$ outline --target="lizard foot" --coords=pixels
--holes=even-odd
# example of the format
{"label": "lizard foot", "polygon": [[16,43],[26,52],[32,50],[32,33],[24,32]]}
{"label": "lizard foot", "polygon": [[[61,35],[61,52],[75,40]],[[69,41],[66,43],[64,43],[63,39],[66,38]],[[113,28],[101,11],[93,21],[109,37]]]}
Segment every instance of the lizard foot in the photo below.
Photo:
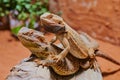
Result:
{"label": "lizard foot", "polygon": [[34,62],[39,66],[46,67],[44,66],[49,66],[48,62],[45,60],[35,59]]}
{"label": "lizard foot", "polygon": [[94,69],[95,72],[98,68],[98,66],[95,59],[94,59],[90,61],[91,66],[90,67]]}
{"label": "lizard foot", "polygon": [[98,71],[98,63],[97,65],[96,61],[94,61],[93,66],[94,71]]}

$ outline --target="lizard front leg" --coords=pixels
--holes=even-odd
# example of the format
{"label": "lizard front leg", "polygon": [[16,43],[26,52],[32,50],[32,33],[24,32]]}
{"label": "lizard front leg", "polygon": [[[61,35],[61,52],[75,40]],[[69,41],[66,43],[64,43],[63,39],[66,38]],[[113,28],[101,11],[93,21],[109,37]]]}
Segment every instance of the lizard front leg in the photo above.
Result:
{"label": "lizard front leg", "polygon": [[65,48],[59,55],[55,55],[53,58],[53,60],[57,60],[55,61],[57,62],[62,59],[65,58],[70,49],[70,46],[68,41],[64,36],[61,42],[62,42],[62,45],[63,43]]}

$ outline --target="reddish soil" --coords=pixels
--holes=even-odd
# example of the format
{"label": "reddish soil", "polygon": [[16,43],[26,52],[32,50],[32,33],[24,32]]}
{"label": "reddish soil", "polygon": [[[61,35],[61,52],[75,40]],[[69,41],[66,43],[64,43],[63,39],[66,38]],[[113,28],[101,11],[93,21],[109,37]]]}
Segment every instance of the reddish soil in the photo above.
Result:
{"label": "reddish soil", "polygon": [[84,32],[88,33],[92,36],[98,39],[105,40],[103,41],[108,41],[115,44],[120,45],[120,0],[50,0],[50,10],[55,13],[57,13],[59,9],[62,13],[62,16],[64,19],[70,26],[79,31],[80,30],[84,31]]}
{"label": "reddish soil", "polygon": [[[18,62],[24,58],[29,56],[30,54],[30,52],[24,47],[22,45],[19,41],[16,40],[11,36],[9,31],[0,31],[0,56],[1,54],[0,59],[0,80],[4,80],[7,75],[8,75],[10,70],[12,67],[13,66],[17,64]],[[107,53],[114,58],[119,61],[120,61],[120,57],[119,55],[120,51],[120,47],[118,46],[113,45],[109,43],[101,41],[99,41],[100,45],[100,50],[101,50],[106,53]],[[110,72],[116,70],[120,68],[119,66],[116,66],[116,65],[101,58],[98,58],[98,61],[103,72]],[[103,78],[105,79],[103,80],[120,80],[120,71],[119,71],[115,73],[107,76]],[[47,37],[50,39],[52,36]]]}
{"label": "reddish soil", "polygon": [[30,53],[26,48],[22,46],[20,42],[14,39],[11,35],[9,31],[0,31],[0,56],[1,54],[0,59],[0,80],[5,80],[5,78],[9,73],[9,72],[12,67],[13,66],[17,64],[21,60],[26,57],[28,57]]}

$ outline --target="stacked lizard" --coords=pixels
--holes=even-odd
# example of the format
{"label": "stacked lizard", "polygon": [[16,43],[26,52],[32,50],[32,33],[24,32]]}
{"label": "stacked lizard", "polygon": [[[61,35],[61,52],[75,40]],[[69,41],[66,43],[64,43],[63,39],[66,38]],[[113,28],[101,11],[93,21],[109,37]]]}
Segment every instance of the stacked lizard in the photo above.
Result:
{"label": "stacked lizard", "polygon": [[[64,48],[64,50],[60,53],[52,58],[54,59],[52,60],[56,60],[56,62],[60,61],[61,59],[65,58],[69,51],[74,57],[75,57],[79,59],[85,60],[86,59],[88,60],[85,64],[89,65],[86,67],[87,66],[82,66],[82,68],[94,67],[92,68],[96,69],[96,65],[94,64],[95,60],[95,53],[99,53],[99,56],[103,56],[102,54],[103,53],[98,50],[99,45],[98,44],[95,40],[85,33],[82,32],[79,34],[73,29],[68,25],[66,24],[62,18],[54,14],[48,13],[44,13],[46,14],[41,15],[40,20],[41,20],[41,24],[44,28],[47,31],[55,34],[55,36],[51,41],[51,43],[53,43],[58,39],[62,44]],[[106,58],[112,61],[119,65],[120,65],[120,63],[115,61],[115,60],[111,58],[107,58],[108,57],[104,55],[104,59],[105,58]]]}

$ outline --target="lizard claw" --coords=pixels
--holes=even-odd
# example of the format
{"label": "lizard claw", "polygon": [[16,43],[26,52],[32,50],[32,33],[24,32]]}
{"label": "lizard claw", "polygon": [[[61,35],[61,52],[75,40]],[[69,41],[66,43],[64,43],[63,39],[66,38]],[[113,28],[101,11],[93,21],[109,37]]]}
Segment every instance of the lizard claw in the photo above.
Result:
{"label": "lizard claw", "polygon": [[52,59],[55,60],[56,63],[60,61],[62,58],[61,56],[57,55],[55,56],[53,56]]}
{"label": "lizard claw", "polygon": [[34,63],[35,61],[38,66],[43,66],[44,69],[44,66],[49,66],[48,62],[46,60],[42,60],[36,59],[35,58]]}
{"label": "lizard claw", "polygon": [[47,62],[44,60],[43,59],[40,63],[40,65],[44,66],[42,67],[47,66]]}

